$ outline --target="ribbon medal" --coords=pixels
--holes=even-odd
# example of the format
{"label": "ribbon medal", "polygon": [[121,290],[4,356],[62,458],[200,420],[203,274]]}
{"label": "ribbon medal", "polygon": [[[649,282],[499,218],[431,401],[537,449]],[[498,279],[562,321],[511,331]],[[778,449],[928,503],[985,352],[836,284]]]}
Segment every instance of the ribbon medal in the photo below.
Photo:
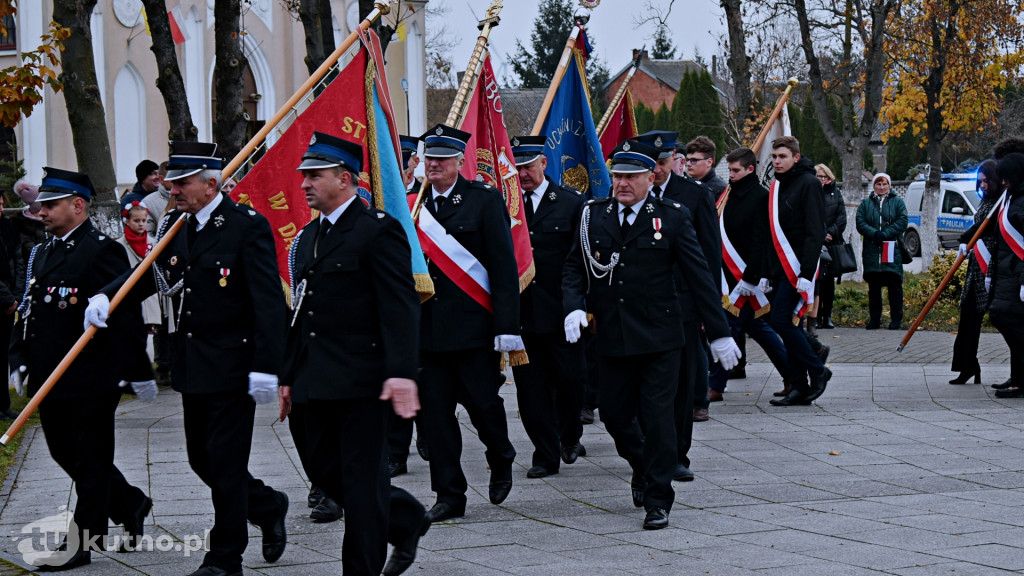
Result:
{"label": "ribbon medal", "polygon": [[76,294],[78,290],[77,288],[71,288],[69,289],[70,297],[68,298],[68,302],[72,305],[73,305],[77,304],[78,300]]}
{"label": "ribbon medal", "polygon": [[655,231],[653,236],[655,240],[661,240],[663,236],[661,232],[660,233],[661,227],[661,218],[652,218],[652,224]]}
{"label": "ribbon medal", "polygon": [[58,292],[60,299],[58,303],[58,309],[66,309],[68,304],[65,298],[70,292],[70,288],[64,287],[58,288]]}
{"label": "ribbon medal", "polygon": [[220,268],[221,279],[217,282],[222,287],[227,287],[227,278],[230,274],[230,269],[226,268]]}
{"label": "ribbon medal", "polygon": [[44,297],[43,299],[45,303],[48,303],[52,301],[52,294],[56,289],[56,287],[47,287],[46,289],[47,293]]}

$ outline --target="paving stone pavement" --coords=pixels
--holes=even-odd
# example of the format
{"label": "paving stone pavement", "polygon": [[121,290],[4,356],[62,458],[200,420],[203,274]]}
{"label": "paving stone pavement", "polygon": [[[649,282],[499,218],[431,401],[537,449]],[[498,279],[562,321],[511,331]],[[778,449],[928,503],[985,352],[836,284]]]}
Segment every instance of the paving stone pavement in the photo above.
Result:
{"label": "paving stone pavement", "polygon": [[[422,541],[412,575],[675,575],[680,574],[792,576],[887,574],[907,576],[1024,573],[1024,400],[997,400],[988,385],[1009,377],[1008,352],[998,334],[983,334],[980,355],[984,385],[949,386],[952,334],[918,333],[902,354],[894,352],[903,332],[838,329],[820,332],[833,348],[830,364],[835,375],[825,395],[811,407],[778,408],[767,404],[782,382],[752,342],[746,379],[730,381],[724,402],[712,404],[710,422],[696,424],[692,458],[696,481],[675,484],[676,498],[668,530],[642,531],[643,511],[632,507],[629,492],[630,472],[600,422],[584,427],[587,456],[546,479],[526,479],[532,449],[519,420],[513,384],[502,389],[517,455],[513,491],[503,506],[490,505],[486,498],[488,476],[483,450],[464,411],[460,415],[465,439],[463,463],[470,485],[466,517],[433,526]],[[182,550],[182,540],[210,528],[213,519],[208,491],[189,469],[184,447],[180,398],[166,389],[152,405],[125,399],[117,415],[117,463],[129,481],[145,489],[156,503],[145,529],[165,551],[94,555],[93,564],[71,573],[184,575],[199,567],[202,553]],[[261,558],[259,533],[254,527],[244,561],[247,575],[339,574],[344,523],[313,524],[304,503],[308,487],[286,425],[275,422],[276,408],[259,406],[250,467],[253,473],[289,495],[292,504],[288,514],[289,547],[279,562],[267,565]],[[59,515],[75,502],[70,479],[51,461],[40,429],[28,430],[14,468],[0,496],[0,556],[20,562],[28,524]],[[408,474],[395,480],[429,506],[433,501],[427,465],[412,452]]]}

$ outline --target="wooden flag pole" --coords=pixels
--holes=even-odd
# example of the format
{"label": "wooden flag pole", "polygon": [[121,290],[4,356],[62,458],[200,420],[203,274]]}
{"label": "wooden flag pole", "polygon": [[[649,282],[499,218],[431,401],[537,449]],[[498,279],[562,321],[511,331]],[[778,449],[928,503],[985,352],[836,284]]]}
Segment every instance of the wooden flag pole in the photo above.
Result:
{"label": "wooden flag pole", "polygon": [[[784,92],[779,98],[766,123],[759,133],[751,149],[756,155],[763,144],[766,137],[774,122],[779,118],[792,90],[798,85],[798,81],[795,77],[791,77],[787,83],[787,87]],[[728,185],[717,202],[717,210],[720,217],[728,200],[732,185]]]}
{"label": "wooden flag pole", "polygon": [[[952,266],[931,296],[902,339],[897,348],[898,353],[902,351],[939,298],[941,294],[948,285],[961,264],[967,255],[959,254],[955,260]],[[1005,190],[986,217],[979,225],[978,229],[967,244],[967,252],[969,253],[986,230],[993,217],[998,211],[1006,195]]]}
{"label": "wooden flag pole", "polygon": [[[635,73],[639,68],[645,49],[645,45],[639,52],[635,60],[632,68],[628,71],[626,76],[616,93],[613,99],[608,106],[596,129],[599,138],[601,137],[609,122],[625,95],[628,85]],[[551,107],[549,102],[548,107]]]}
{"label": "wooden flag pole", "polygon": [[[225,167],[222,172],[223,179],[229,177],[262,142],[266,136],[275,128],[304,96],[322,79],[341,57],[358,40],[358,33],[354,30],[315,72],[311,75],[266,124]],[[56,383],[81,352],[98,330],[95,326],[88,327],[25,407],[0,438],[0,445],[6,446],[10,440],[18,433]],[[179,218],[167,231],[142,262],[135,268],[133,272],[110,301],[109,312],[113,312],[152,264],[155,259],[168,245],[183,225],[185,218]],[[377,0],[372,11],[358,26],[365,32],[380,16],[390,12],[390,3],[384,0]]]}
{"label": "wooden flag pole", "polygon": [[[460,127],[463,119],[468,96],[474,88],[479,74],[480,64],[487,46],[490,31],[500,23],[500,18],[499,14],[502,8],[502,0],[493,0],[485,15],[484,19],[479,21],[478,26],[480,33],[461,83],[444,125],[456,128]],[[420,185],[411,213],[413,221],[417,222],[424,199],[426,187],[429,185],[425,179]]]}
{"label": "wooden flag pole", "polygon": [[530,135],[539,135],[554,99],[558,87],[565,73],[577,39],[580,32],[581,26],[585,25],[589,20],[590,14],[579,14],[574,17],[575,24],[567,41],[539,113]]}

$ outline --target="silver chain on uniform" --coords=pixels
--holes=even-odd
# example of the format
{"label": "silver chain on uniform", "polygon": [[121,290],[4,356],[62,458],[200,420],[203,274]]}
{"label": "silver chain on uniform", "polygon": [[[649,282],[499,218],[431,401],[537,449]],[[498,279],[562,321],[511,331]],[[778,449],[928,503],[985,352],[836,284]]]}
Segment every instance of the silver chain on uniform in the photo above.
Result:
{"label": "silver chain on uniform", "polygon": [[586,205],[583,210],[581,221],[580,234],[581,248],[583,252],[584,259],[588,269],[588,292],[589,290],[589,279],[591,275],[595,278],[600,279],[607,276],[610,286],[612,281],[613,272],[619,261],[620,255],[618,252],[613,252],[607,265],[601,264],[592,254],[590,249],[589,234],[590,212],[590,206]]}

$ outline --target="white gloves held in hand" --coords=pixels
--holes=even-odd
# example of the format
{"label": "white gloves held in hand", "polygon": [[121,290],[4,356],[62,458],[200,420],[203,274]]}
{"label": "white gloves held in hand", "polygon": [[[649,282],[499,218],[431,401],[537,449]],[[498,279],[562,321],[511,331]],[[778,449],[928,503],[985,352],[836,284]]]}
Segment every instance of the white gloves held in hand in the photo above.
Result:
{"label": "white gloves held in hand", "polygon": [[962,256],[966,257],[968,255],[968,251],[967,244],[962,243],[960,244],[959,244],[957,252],[958,256]]}
{"label": "white gloves held in hand", "polygon": [[709,342],[713,359],[721,365],[723,369],[730,370],[738,365],[742,355],[740,350],[732,337],[722,337]]}
{"label": "white gloves held in hand", "polygon": [[21,396],[25,396],[25,390],[24,381],[26,376],[27,368],[26,366],[20,366],[10,372],[9,381],[10,385],[14,387],[16,392]]}
{"label": "white gloves held in hand", "polygon": [[147,380],[149,381],[133,382],[129,383],[139,400],[146,403],[151,402],[157,398],[158,390],[155,380]]}
{"label": "white gloves held in hand", "polygon": [[761,278],[757,286],[763,293],[767,294],[771,292],[772,290],[769,278]]}
{"label": "white gloves held in hand", "polygon": [[737,291],[740,296],[752,296],[755,292],[758,287],[741,279],[737,286]]}
{"label": "white gloves held in hand", "polygon": [[809,294],[813,292],[813,285],[812,281],[805,278],[799,277],[797,283],[796,288],[797,292],[804,293],[809,293]]}
{"label": "white gloves held in hand", "polygon": [[89,303],[85,311],[84,322],[83,329],[88,329],[90,325],[96,326],[98,328],[107,328],[106,320],[109,318],[110,303],[108,298],[105,294],[101,293],[89,298]]}
{"label": "white gloves held in hand", "polygon": [[586,317],[586,313],[582,310],[574,310],[566,316],[563,323],[566,341],[570,343],[575,343],[581,338],[581,327],[587,327],[589,324]]}
{"label": "white gloves held in hand", "polygon": [[278,399],[278,377],[275,375],[256,372],[249,372],[249,394],[257,404],[267,404],[273,402]]}
{"label": "white gloves held in hand", "polygon": [[510,352],[516,350],[524,350],[525,347],[520,336],[514,335],[499,335],[494,337],[494,350],[498,352]]}

